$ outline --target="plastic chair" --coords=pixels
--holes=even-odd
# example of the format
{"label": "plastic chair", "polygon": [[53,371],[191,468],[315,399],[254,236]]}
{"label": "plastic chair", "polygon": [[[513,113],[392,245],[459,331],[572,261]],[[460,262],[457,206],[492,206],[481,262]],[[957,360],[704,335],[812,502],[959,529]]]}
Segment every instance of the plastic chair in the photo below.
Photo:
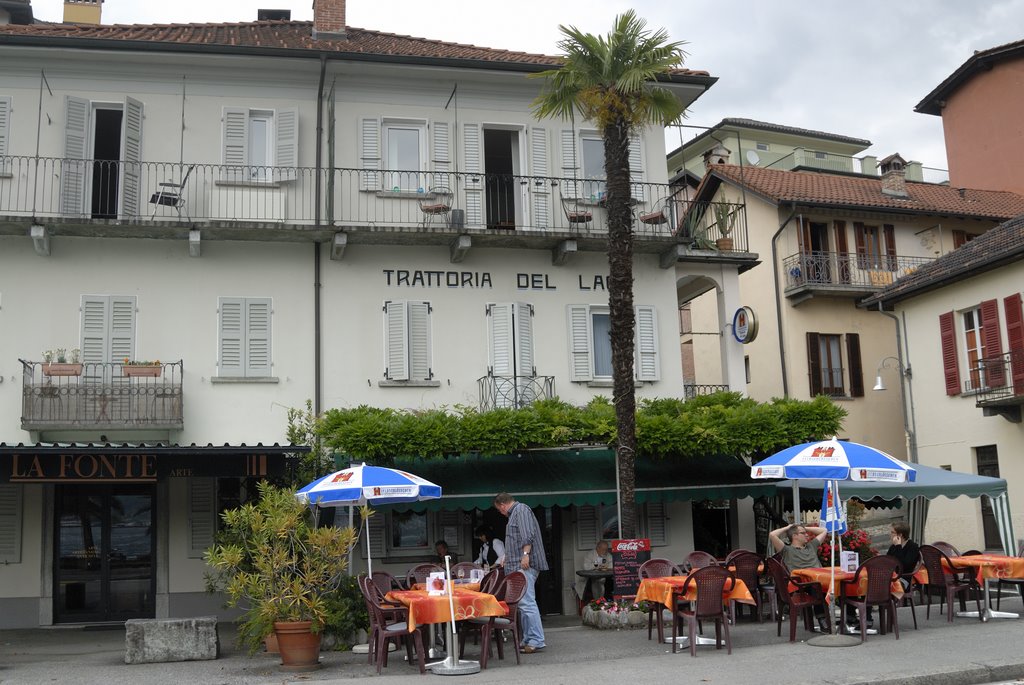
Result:
{"label": "plastic chair", "polygon": [[362,575],[358,580],[370,618],[370,645],[369,660],[375,660],[378,674],[387,666],[388,656],[388,643],[393,640],[401,640],[405,642],[408,662],[412,663],[413,659],[412,649],[414,644],[420,672],[425,674],[425,665],[422,635],[421,630],[411,630],[407,621],[388,621],[385,615],[386,608],[382,606],[377,594],[378,590],[372,580]]}
{"label": "plastic chair", "polygon": [[702,551],[694,551],[688,554],[684,562],[687,568],[691,571],[701,568],[718,565],[718,561],[712,554]]}
{"label": "plastic chair", "polygon": [[[686,575],[677,566],[667,559],[655,558],[642,563],[638,571],[640,580],[648,578],[657,578]],[[651,602],[648,609],[648,639],[652,639],[652,631],[655,620],[657,625],[659,644],[664,642],[664,624],[663,605]]]}
{"label": "plastic chair", "polygon": [[803,614],[806,630],[811,630],[811,618],[813,607],[819,606],[825,609],[825,617],[831,633],[831,617],[828,612],[825,595],[820,585],[816,582],[799,582],[794,580],[783,563],[773,557],[769,557],[765,562],[774,583],[778,605],[777,622],[777,635],[781,637],[781,628],[783,616],[783,606],[788,607],[790,626],[790,642],[795,642],[797,617]]}
{"label": "plastic chair", "polygon": [[952,545],[946,542],[940,541],[936,541],[931,544],[948,556],[953,557],[958,556],[962,556],[960,552]]}
{"label": "plastic chair", "polygon": [[460,656],[463,654],[467,632],[475,627],[479,629],[481,637],[481,668],[486,670],[490,652],[490,644],[492,636],[495,638],[499,659],[504,659],[502,633],[506,630],[511,630],[517,665],[521,663],[520,646],[521,637],[517,607],[526,592],[528,580],[522,571],[515,571],[504,577],[495,593],[496,598],[508,605],[508,613],[503,617],[473,618],[464,622],[464,630],[460,632],[459,642]]}
{"label": "plastic chair", "polygon": [[496,566],[486,573],[480,583],[480,592],[489,594],[493,594],[504,575],[502,567]]}
{"label": "plastic chair", "polygon": [[691,608],[677,609],[673,612],[672,651],[676,652],[676,641],[679,619],[687,621],[691,655],[696,657],[696,640],[698,621],[710,619],[715,621],[716,649],[721,649],[722,633],[724,629],[727,653],[731,655],[731,639],[729,631],[729,622],[725,613],[722,597],[726,587],[726,583],[730,583],[729,590],[735,585],[735,578],[732,573],[718,565],[700,568],[689,575],[680,592],[684,596],[691,583],[696,585],[697,593],[696,600],[690,603]]}
{"label": "plastic chair", "polygon": [[449,223],[448,218],[451,213],[454,200],[454,194],[449,188],[441,186],[436,186],[430,188],[418,201],[420,210],[423,215],[423,227],[427,226],[437,217],[445,217],[445,224]]}
{"label": "plastic chair", "polygon": [[879,606],[880,633],[885,635],[887,623],[885,616],[889,617],[896,639],[899,640],[899,631],[896,599],[892,596],[891,583],[899,578],[899,559],[885,555],[881,555],[866,560],[858,567],[853,578],[843,583],[843,588],[850,587],[856,589],[862,575],[867,574],[866,589],[863,597],[844,597],[841,609],[840,629],[845,631],[847,606],[854,606],[858,611],[861,636],[862,641],[866,640],[867,610],[869,606]]}
{"label": "plastic chair", "polygon": [[[161,206],[171,207],[176,211],[180,221],[183,211],[186,207],[185,190],[189,177],[195,166],[194,164],[187,167],[186,171],[179,183],[169,182],[162,182],[158,184],[159,190],[151,195],[150,202],[154,206],[151,218],[155,216],[157,209]],[[190,220],[189,214],[185,211],[186,220]]]}
{"label": "plastic chair", "polygon": [[[948,555],[939,548],[933,545],[922,545],[920,549],[923,563],[928,574],[928,583],[924,585],[927,598],[926,619],[930,618],[931,590],[939,591],[940,599],[940,613],[944,602],[948,602],[947,615],[947,622],[953,622],[953,598],[959,596],[961,611],[966,609],[965,595],[973,593],[981,619],[980,587],[975,578],[971,576],[962,577],[958,574],[966,569],[955,566]],[[943,562],[954,572],[946,573]]]}
{"label": "plastic chair", "polygon": [[481,569],[481,566],[473,562],[459,562],[451,566],[451,574],[453,578],[469,578],[470,571],[476,569]]}
{"label": "plastic chair", "polygon": [[[759,567],[761,563],[761,557],[754,552],[746,550],[736,550],[728,555],[725,566],[728,569],[732,569],[736,578],[744,582],[755,602],[756,617],[758,622],[763,622],[762,611],[762,599],[763,591],[760,585],[759,576]],[[736,603],[734,599],[730,604],[730,614],[735,622]]]}
{"label": "plastic chair", "polygon": [[443,568],[436,564],[430,563],[423,563],[413,567],[407,572],[406,579],[406,585],[407,589],[412,589],[413,585],[417,583],[425,583],[430,573],[443,572]]}
{"label": "plastic chair", "polygon": [[922,590],[921,586],[914,577],[914,574],[924,567],[919,552],[917,562],[911,570],[905,573],[900,574],[900,578],[905,590],[903,597],[898,602],[898,606],[910,606],[915,630],[918,629],[915,604],[913,596],[914,591],[919,592],[919,599],[921,599]]}
{"label": "plastic chair", "polygon": [[374,571],[371,576],[372,581],[383,595],[394,589],[404,589],[400,581],[390,573],[385,571]]}
{"label": "plastic chair", "polygon": [[[1019,594],[1024,598],[1024,579],[1010,579],[998,578],[996,590],[997,594],[996,609],[998,612],[1001,602],[1002,589],[1003,585],[1007,585],[1016,587]],[[1018,547],[1017,556],[1020,557],[1024,557],[1024,545],[1023,543],[1019,549]]]}

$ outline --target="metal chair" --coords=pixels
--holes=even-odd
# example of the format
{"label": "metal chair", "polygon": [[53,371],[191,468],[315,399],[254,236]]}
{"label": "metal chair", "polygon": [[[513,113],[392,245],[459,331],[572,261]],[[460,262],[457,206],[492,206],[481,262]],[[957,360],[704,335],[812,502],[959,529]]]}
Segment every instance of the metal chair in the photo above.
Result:
{"label": "metal chair", "polygon": [[[980,587],[976,579],[969,575],[963,577],[959,574],[965,570],[963,567],[957,567],[946,553],[934,545],[922,545],[920,549],[923,563],[928,574],[928,583],[923,584],[927,599],[926,619],[930,618],[931,590],[939,591],[941,612],[944,601],[948,603],[947,614],[947,622],[953,622],[953,599],[959,595],[961,611],[966,609],[965,595],[972,593],[977,604],[978,612],[981,619]],[[947,573],[945,568],[951,569],[954,573]]]}
{"label": "metal chair", "polygon": [[[151,218],[154,218],[159,207],[164,206],[173,208],[177,213],[179,221],[186,207],[185,188],[195,165],[189,165],[179,183],[169,182],[162,182],[158,184],[159,190],[151,195],[150,202],[154,206]],[[186,220],[191,221],[187,211],[185,212]]]}
{"label": "metal chair", "polygon": [[640,212],[637,217],[640,223],[650,226],[657,226],[669,224],[674,224],[674,212],[676,200],[671,196],[656,199],[652,202],[650,211],[646,212]]}
{"label": "metal chair", "polygon": [[899,578],[900,563],[898,559],[885,555],[881,555],[866,560],[858,567],[853,578],[843,583],[843,588],[852,586],[856,590],[862,575],[867,574],[866,591],[863,597],[844,597],[841,609],[840,629],[845,630],[847,606],[852,606],[858,610],[860,630],[862,642],[866,639],[867,617],[867,607],[872,606],[879,606],[880,634],[885,634],[887,625],[886,618],[888,616],[896,638],[899,639],[899,631],[896,599],[892,596],[891,583]]}
{"label": "metal chair", "polygon": [[721,649],[722,635],[723,629],[728,654],[731,654],[731,639],[729,631],[729,622],[725,612],[722,597],[728,582],[730,591],[735,584],[735,578],[732,573],[720,566],[716,565],[698,569],[689,575],[679,594],[685,595],[691,583],[697,586],[696,600],[690,603],[691,608],[678,608],[673,612],[672,651],[676,653],[676,641],[679,619],[687,621],[691,655],[696,657],[697,629],[699,621],[710,619],[715,621],[716,649]]}
{"label": "metal chair", "polygon": [[437,217],[444,217],[447,226],[454,202],[454,194],[449,188],[442,186],[433,186],[418,200],[420,210],[423,215],[422,227],[426,227]]}
{"label": "metal chair", "polygon": [[563,197],[561,200],[563,211],[570,228],[579,226],[583,226],[592,222],[593,218],[593,214],[589,207],[583,204],[579,198],[571,197]]}

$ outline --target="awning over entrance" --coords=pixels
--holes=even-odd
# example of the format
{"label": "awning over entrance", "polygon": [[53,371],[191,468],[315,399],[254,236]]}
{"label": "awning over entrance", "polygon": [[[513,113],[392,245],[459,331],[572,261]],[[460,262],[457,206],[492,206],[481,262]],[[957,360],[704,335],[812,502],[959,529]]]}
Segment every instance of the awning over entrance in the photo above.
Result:
{"label": "awning over entrance", "polygon": [[[393,505],[395,509],[427,510],[489,508],[496,494],[505,490],[530,506],[555,506],[609,504],[616,502],[615,452],[605,448],[564,448],[555,450],[530,450],[517,454],[491,457],[464,455],[434,460],[405,460],[397,462],[394,467],[407,470],[442,486],[442,499],[411,505]],[[683,459],[637,459],[636,502],[741,498],[775,494],[775,483],[751,482],[747,465],[737,458],[721,456]],[[344,460],[338,467],[348,466]]]}

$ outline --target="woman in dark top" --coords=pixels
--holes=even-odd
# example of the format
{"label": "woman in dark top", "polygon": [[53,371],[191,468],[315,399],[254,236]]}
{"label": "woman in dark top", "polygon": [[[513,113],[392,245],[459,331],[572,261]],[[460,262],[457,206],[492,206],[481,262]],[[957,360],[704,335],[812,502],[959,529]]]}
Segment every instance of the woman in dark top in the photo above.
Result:
{"label": "woman in dark top", "polygon": [[[913,541],[909,539],[910,531],[909,526],[904,522],[900,521],[892,524],[891,537],[892,544],[886,554],[897,558],[900,563],[900,573],[905,574],[910,573],[916,566],[920,557],[919,546]],[[909,585],[909,579],[901,578],[905,590]]]}

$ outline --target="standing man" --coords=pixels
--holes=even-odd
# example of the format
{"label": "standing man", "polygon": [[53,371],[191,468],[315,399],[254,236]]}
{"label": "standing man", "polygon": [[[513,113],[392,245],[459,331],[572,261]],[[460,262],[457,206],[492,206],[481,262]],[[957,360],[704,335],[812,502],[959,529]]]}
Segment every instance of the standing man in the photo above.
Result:
{"label": "standing man", "polygon": [[526,591],[518,607],[521,614],[523,633],[521,649],[522,653],[531,654],[546,647],[544,632],[536,599],[536,582],[540,572],[548,569],[541,530],[536,518],[529,507],[516,501],[510,494],[502,492],[494,498],[495,509],[508,518],[505,540],[505,555],[504,566],[507,574],[520,569],[527,577]]}

